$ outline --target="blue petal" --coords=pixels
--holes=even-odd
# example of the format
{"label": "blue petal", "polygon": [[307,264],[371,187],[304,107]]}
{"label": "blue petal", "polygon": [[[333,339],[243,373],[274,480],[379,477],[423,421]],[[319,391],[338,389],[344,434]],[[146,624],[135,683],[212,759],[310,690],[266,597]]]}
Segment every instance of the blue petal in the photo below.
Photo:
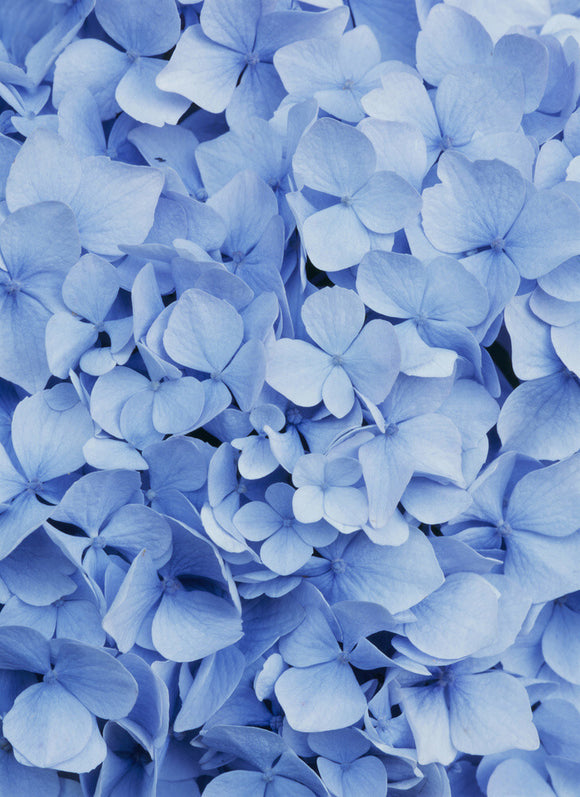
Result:
{"label": "blue petal", "polygon": [[405,632],[410,641],[420,649],[429,654],[444,659],[458,659],[475,652],[491,641],[496,633],[498,618],[498,602],[499,594],[485,579],[475,574],[454,574],[447,577],[443,585],[414,608],[413,612],[418,621],[405,625]]}
{"label": "blue petal", "polygon": [[103,650],[71,640],[56,640],[51,643],[54,663],[53,668],[59,683],[93,714],[108,719],[118,719],[127,715],[133,706],[137,697],[137,683],[120,662]]}
{"label": "blue petal", "polygon": [[175,4],[172,0],[117,0],[99,0],[96,12],[97,19],[107,33],[127,50],[146,56],[164,53],[176,44],[180,31],[180,20]]}
{"label": "blue petal", "polygon": [[539,745],[538,735],[533,723],[530,702],[525,688],[515,677],[500,671],[495,671],[479,674],[457,676],[449,691],[451,736],[456,747],[461,751],[478,755],[504,752],[513,748],[532,750],[537,749]]}
{"label": "blue petal", "polygon": [[14,450],[28,479],[44,482],[75,470],[85,463],[82,447],[92,434],[93,426],[86,409],[79,401],[71,385],[59,385],[57,389],[63,388],[63,392],[72,400],[70,406],[60,410],[52,409],[49,403],[51,391],[43,391],[23,400],[15,410],[12,429]]}
{"label": "blue petal", "polygon": [[330,661],[304,668],[291,668],[283,673],[276,683],[275,690],[276,696],[285,712],[288,722],[294,730],[305,732],[315,732],[333,730],[350,726],[361,718],[366,708],[366,699],[348,663],[339,661]]}
{"label": "blue petal", "polygon": [[293,169],[298,178],[312,189],[338,197],[351,196],[363,187],[375,170],[376,158],[372,145],[364,135],[354,128],[329,118],[324,118],[317,121],[303,136],[296,150],[293,160]]}
{"label": "blue petal", "polygon": [[136,504],[123,506],[114,514],[100,534],[100,541],[112,547],[117,548],[132,559],[143,549],[147,549],[153,559],[157,564],[164,563],[169,556],[171,548],[171,536],[170,529],[165,519],[148,507]]}
{"label": "blue petal", "polygon": [[176,361],[195,369],[208,373],[221,372],[232,358],[242,342],[243,322],[236,310],[228,303],[196,289],[190,289],[183,294],[175,305],[170,317],[164,337],[164,343],[168,352]]}
{"label": "blue petal", "polygon": [[156,84],[156,77],[167,65],[165,60],[150,58],[139,58],[127,71],[121,79],[115,92],[115,97],[120,107],[133,118],[145,123],[161,127],[165,124],[176,125],[180,118],[190,106],[190,101],[179,94],[161,90]]}
{"label": "blue petal", "polygon": [[146,617],[161,597],[160,584],[157,573],[151,559],[146,551],[142,551],[134,560],[115,598],[103,620],[103,627],[115,640],[120,651],[127,652],[132,648],[142,625]]}
{"label": "blue petal", "polygon": [[61,763],[81,752],[90,739],[93,727],[91,713],[57,681],[49,683],[39,683],[28,688],[17,698],[12,708],[4,718],[2,730],[16,751],[34,766],[57,769]]}
{"label": "blue petal", "polygon": [[155,209],[163,184],[163,175],[156,170],[111,161],[107,158],[99,156],[85,159],[82,164],[82,173],[79,188],[70,204],[77,218],[81,240],[84,247],[98,254],[111,255],[121,255],[120,245],[136,245],[144,241],[153,223]]}
{"label": "blue petal", "polygon": [[192,25],[182,34],[168,64],[157,77],[157,85],[161,90],[182,95],[206,110],[216,113],[223,111],[229,103],[241,73],[246,63],[244,56],[230,49],[214,43],[205,36],[200,25]]}
{"label": "blue petal", "polygon": [[401,690],[403,707],[414,737],[417,750],[418,761],[422,764],[437,762],[447,765],[453,761],[456,755],[455,747],[451,742],[448,711],[443,690],[436,685],[431,687],[405,688]]}
{"label": "blue petal", "polygon": [[234,606],[223,599],[209,593],[199,591],[189,592],[179,588],[174,594],[165,593],[153,620],[152,637],[156,647],[167,659],[175,661],[194,661],[205,657],[234,643],[240,639],[242,635],[240,616]]}
{"label": "blue petal", "polygon": [[379,7],[370,0],[355,0],[352,5],[352,11],[356,25],[368,25],[376,36],[380,45],[383,60],[399,60],[407,63],[414,64],[415,54],[415,40],[419,29],[419,25],[415,8],[399,0],[389,0]]}
{"label": "blue petal", "polygon": [[505,519],[513,528],[553,536],[567,536],[578,529],[577,507],[580,500],[580,453],[567,459],[545,468],[540,469],[527,474],[515,486],[509,501]]}
{"label": "blue petal", "polygon": [[431,84],[437,85],[446,74],[466,66],[489,63],[493,52],[492,40],[483,25],[468,13],[453,6],[441,4],[433,7],[422,30],[418,33],[416,49],[417,66],[423,77]]}
{"label": "blue petal", "polygon": [[0,665],[3,670],[26,670],[39,673],[45,673],[50,667],[50,651],[48,643],[40,633],[32,629],[17,626],[13,627],[4,627],[0,629]]}
{"label": "blue petal", "polygon": [[223,704],[230,696],[240,681],[246,660],[236,647],[230,647],[213,654],[202,661],[191,685],[182,699],[182,706],[174,722],[174,728],[178,732],[194,729],[202,726]]}
{"label": "blue petal", "polygon": [[[580,446],[580,388],[574,378],[560,372],[521,384],[509,395],[501,410],[498,422],[498,431],[505,450],[517,450],[521,453],[541,459],[554,460],[569,456],[577,451]],[[529,425],[533,418],[533,429]]]}
{"label": "blue petal", "polygon": [[555,793],[537,771],[524,760],[517,758],[510,758],[501,762],[493,772],[488,782],[487,793],[490,797],[527,797],[531,795],[535,797],[555,797]]}
{"label": "blue petal", "polygon": [[496,161],[481,161],[471,163],[458,153],[448,152],[439,160],[438,173],[442,183],[427,189],[423,192],[423,223],[426,235],[435,246],[443,251],[457,253],[480,247],[491,246],[494,241],[502,239],[514,223],[524,204],[526,194],[525,183],[517,171],[506,164]]}
{"label": "blue petal", "polygon": [[57,108],[68,91],[88,90],[93,96],[96,102],[102,119],[112,119],[120,110],[115,95],[115,88],[129,67],[131,62],[127,55],[101,40],[88,38],[75,41],[60,55],[55,68],[53,100]]}
{"label": "blue petal", "polygon": [[59,135],[74,148],[81,157],[106,154],[106,142],[98,106],[93,96],[87,89],[82,88],[76,91],[71,89],[63,98],[59,106],[58,117],[59,121],[58,128]]}

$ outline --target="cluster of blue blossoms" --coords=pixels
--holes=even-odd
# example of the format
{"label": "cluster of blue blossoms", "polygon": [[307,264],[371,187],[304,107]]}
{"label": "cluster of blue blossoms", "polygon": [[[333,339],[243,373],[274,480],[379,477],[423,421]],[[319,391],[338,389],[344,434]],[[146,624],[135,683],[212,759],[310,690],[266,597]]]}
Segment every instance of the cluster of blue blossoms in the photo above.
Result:
{"label": "cluster of blue blossoms", "polygon": [[567,0],[0,0],[0,797],[489,797],[577,797],[580,792],[580,107],[580,1]]}

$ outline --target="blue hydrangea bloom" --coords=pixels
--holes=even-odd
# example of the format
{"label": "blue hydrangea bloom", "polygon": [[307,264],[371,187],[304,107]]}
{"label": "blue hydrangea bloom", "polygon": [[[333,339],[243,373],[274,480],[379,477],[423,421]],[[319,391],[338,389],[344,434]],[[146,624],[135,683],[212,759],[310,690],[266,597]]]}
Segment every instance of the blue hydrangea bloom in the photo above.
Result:
{"label": "blue hydrangea bloom", "polygon": [[576,797],[580,778],[580,548],[580,0],[142,0],[0,0],[0,795],[14,797]]}

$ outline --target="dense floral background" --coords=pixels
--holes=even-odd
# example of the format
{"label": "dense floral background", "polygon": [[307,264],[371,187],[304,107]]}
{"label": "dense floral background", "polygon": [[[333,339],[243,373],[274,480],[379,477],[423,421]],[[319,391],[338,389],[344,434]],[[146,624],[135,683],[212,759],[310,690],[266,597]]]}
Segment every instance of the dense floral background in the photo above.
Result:
{"label": "dense floral background", "polygon": [[580,108],[580,0],[0,0],[0,797],[387,797],[577,797],[580,793]]}

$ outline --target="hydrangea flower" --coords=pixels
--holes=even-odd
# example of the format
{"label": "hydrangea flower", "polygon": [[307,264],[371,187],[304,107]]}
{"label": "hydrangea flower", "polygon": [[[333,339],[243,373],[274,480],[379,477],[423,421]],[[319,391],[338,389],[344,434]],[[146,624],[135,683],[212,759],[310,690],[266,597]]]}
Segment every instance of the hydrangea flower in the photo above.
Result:
{"label": "hydrangea flower", "polygon": [[580,779],[579,621],[580,449],[580,0],[415,0],[143,0],[0,0],[0,793],[9,797],[234,797],[575,797]]}
{"label": "hydrangea flower", "polygon": [[309,191],[295,197],[296,203],[302,197],[308,204],[302,226],[305,250],[315,266],[330,272],[356,265],[371,248],[391,248],[392,240],[390,235],[410,222],[419,212],[421,202],[415,190],[402,178],[390,171],[376,171],[376,155],[371,143],[360,131],[330,118],[324,118],[317,121],[302,137],[293,159],[293,169],[300,186]]}

